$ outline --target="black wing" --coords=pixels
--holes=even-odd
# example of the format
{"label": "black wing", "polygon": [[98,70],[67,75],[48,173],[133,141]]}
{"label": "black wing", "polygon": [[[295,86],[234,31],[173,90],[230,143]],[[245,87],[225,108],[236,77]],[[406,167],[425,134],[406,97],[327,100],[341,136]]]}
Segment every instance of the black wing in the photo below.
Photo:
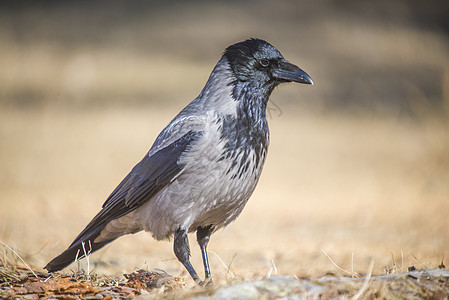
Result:
{"label": "black wing", "polygon": [[99,235],[104,227],[111,221],[127,214],[138,208],[145,202],[149,200],[158,192],[175,178],[182,170],[184,166],[179,163],[179,158],[187,148],[202,135],[202,132],[194,131],[190,131],[174,142],[150,156],[146,155],[131,171],[116,188],[106,200],[101,211],[97,214],[80,234],[75,239],[66,251],[51,261],[45,268],[51,272],[59,270],[63,268],[75,260],[76,256],[83,258],[84,251],[81,243],[86,242],[86,249],[90,252],[94,252],[115,239],[94,243],[94,241]]}

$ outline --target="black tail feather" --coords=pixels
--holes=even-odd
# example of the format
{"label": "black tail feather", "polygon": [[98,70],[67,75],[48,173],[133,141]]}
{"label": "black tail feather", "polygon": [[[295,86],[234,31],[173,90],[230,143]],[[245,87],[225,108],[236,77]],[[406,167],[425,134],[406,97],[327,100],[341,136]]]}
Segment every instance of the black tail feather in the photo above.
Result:
{"label": "black tail feather", "polygon": [[104,246],[115,240],[116,238],[96,243],[94,242],[102,230],[98,230],[90,235],[82,239],[77,238],[70,246],[69,248],[49,262],[44,268],[50,272],[54,272],[62,269],[69,265],[73,262],[86,256],[98,250]]}

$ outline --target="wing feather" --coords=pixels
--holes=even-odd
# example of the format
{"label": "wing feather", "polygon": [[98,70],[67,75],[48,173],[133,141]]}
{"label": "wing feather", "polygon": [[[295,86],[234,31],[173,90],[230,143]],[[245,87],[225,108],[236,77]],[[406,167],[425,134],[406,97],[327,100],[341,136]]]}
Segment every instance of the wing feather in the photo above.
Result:
{"label": "wing feather", "polygon": [[96,230],[103,227],[109,222],[133,211],[149,200],[164,187],[183,170],[183,165],[179,164],[179,159],[185,150],[202,135],[202,132],[194,131],[190,131],[171,144],[150,156],[146,155],[130,172],[110,195],[105,202],[102,209],[92,220],[73,242],[70,247],[77,244],[89,236]]}

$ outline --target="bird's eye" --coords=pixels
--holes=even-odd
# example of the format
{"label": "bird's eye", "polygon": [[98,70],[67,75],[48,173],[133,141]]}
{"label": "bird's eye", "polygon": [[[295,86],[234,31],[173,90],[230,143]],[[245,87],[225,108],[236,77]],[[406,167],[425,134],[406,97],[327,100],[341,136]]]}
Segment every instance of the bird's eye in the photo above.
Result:
{"label": "bird's eye", "polygon": [[263,67],[268,67],[269,63],[270,63],[268,59],[264,58],[263,58],[259,60],[259,64]]}

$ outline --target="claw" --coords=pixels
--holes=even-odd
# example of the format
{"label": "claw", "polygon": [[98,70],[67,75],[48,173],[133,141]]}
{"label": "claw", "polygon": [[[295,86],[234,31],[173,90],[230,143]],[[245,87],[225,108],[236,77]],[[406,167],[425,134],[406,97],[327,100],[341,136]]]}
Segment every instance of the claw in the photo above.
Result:
{"label": "claw", "polygon": [[214,286],[214,285],[213,281],[211,277],[208,277],[207,279],[206,277],[204,281],[200,281],[198,284],[202,287],[207,289],[209,288],[213,288]]}

